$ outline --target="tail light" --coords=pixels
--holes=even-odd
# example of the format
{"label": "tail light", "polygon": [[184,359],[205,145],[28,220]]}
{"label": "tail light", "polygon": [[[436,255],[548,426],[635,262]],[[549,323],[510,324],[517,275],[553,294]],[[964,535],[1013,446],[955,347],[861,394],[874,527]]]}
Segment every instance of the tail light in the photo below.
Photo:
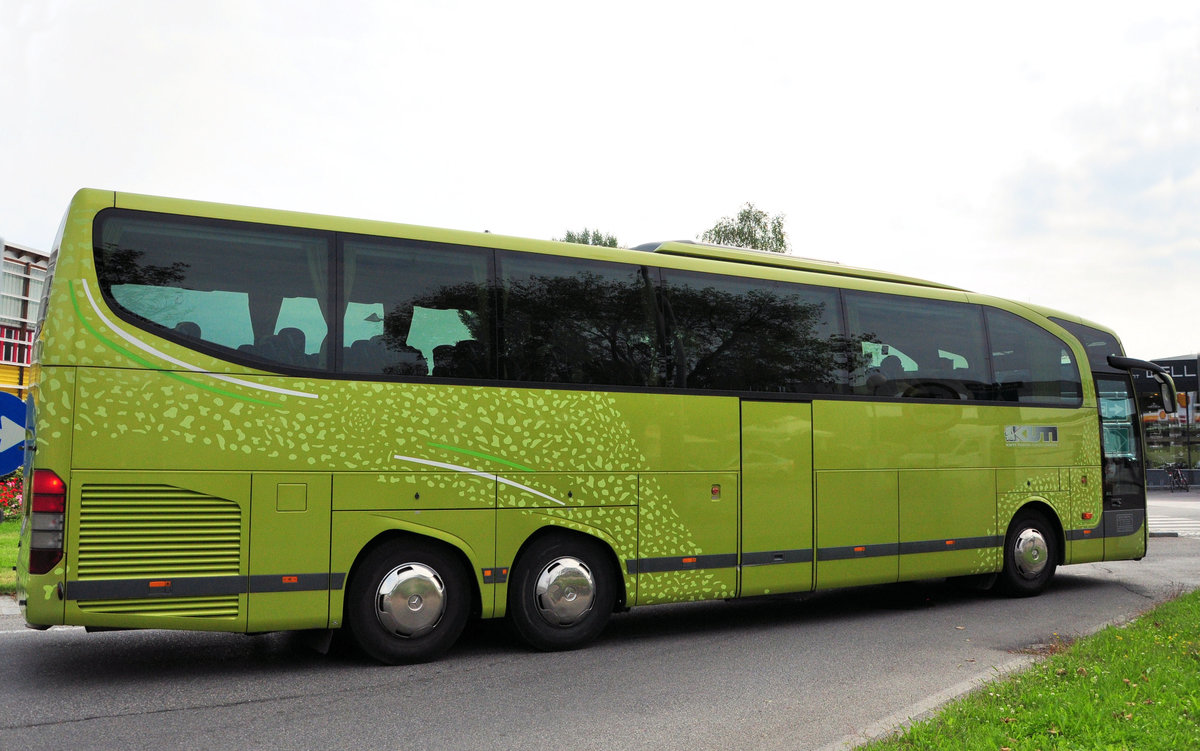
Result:
{"label": "tail light", "polygon": [[66,496],[66,486],[60,477],[51,470],[35,469],[33,475],[33,489],[31,509],[31,532],[29,573],[34,574],[46,574],[63,559],[64,551],[64,539]]}

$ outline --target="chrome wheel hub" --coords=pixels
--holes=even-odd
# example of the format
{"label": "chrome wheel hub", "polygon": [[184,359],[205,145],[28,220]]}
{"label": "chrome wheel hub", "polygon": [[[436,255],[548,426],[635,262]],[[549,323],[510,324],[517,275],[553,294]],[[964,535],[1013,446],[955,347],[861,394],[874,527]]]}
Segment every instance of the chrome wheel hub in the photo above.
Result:
{"label": "chrome wheel hub", "polygon": [[575,557],[561,557],[552,561],[544,567],[537,578],[535,589],[535,599],[538,612],[550,624],[560,626],[571,626],[583,618],[592,608],[595,595],[595,578],[587,565]]}
{"label": "chrome wheel hub", "polygon": [[377,591],[376,604],[376,614],[381,624],[390,632],[405,638],[415,638],[426,634],[433,630],[440,621],[445,609],[445,585],[436,571],[425,565],[417,563],[405,563],[395,568],[381,580]]}
{"label": "chrome wheel hub", "polygon": [[1049,552],[1046,540],[1039,530],[1032,528],[1022,529],[1017,536],[1014,547],[1013,554],[1014,563],[1019,574],[1026,578],[1033,579],[1040,575],[1045,569],[1049,562]]}

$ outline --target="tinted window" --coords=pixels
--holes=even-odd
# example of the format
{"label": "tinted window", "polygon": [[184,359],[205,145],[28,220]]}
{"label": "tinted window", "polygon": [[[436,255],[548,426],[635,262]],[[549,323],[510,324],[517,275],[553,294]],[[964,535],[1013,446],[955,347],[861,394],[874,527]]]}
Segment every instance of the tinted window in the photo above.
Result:
{"label": "tinted window", "polygon": [[763,280],[738,278],[664,269],[663,315],[667,326],[667,383],[678,388],[824,393],[834,392],[844,373],[844,345],[837,328],[838,295],[836,290]]}
{"label": "tinted window", "polygon": [[1082,391],[1079,372],[1069,348],[1063,341],[1049,332],[1013,314],[989,307],[986,314],[990,337],[998,397],[1003,401],[1026,403],[1075,405],[1080,401]]}
{"label": "tinted window", "polygon": [[331,365],[325,345],[330,328],[324,307],[331,262],[330,242],[327,235],[247,224],[184,219],[110,210],[100,216],[95,256],[101,291],[117,310],[151,331],[184,343],[222,349],[262,367],[325,369]]}
{"label": "tinted window", "polygon": [[489,289],[491,250],[372,238],[348,238],[343,243],[342,341],[342,371],[355,374],[442,377],[475,379],[493,377]]}
{"label": "tinted window", "polygon": [[1136,508],[1144,506],[1144,478],[1141,437],[1138,428],[1140,417],[1128,378],[1102,375],[1096,378],[1100,413],[1105,495],[1110,502],[1115,502],[1114,507]]}
{"label": "tinted window", "polygon": [[851,375],[851,389],[853,393],[871,396],[959,400],[991,398],[989,370],[981,311],[976,305],[889,295],[849,292],[845,296],[849,334],[860,360]]}
{"label": "tinted window", "polygon": [[1124,352],[1113,334],[1088,326],[1052,317],[1053,321],[1061,326],[1076,337],[1084,346],[1091,369],[1095,370],[1110,371],[1114,370],[1108,363],[1108,355],[1124,356]]}
{"label": "tinted window", "polygon": [[499,253],[502,340],[500,364],[502,378],[522,381],[629,386],[648,386],[660,384],[659,352],[653,279],[646,267],[623,264],[520,253]]}

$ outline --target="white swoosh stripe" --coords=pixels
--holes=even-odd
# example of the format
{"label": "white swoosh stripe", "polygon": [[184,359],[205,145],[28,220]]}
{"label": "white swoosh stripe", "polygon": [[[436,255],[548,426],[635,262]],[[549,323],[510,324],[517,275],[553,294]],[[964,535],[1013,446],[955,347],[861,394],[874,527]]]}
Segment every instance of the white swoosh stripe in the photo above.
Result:
{"label": "white swoosh stripe", "polygon": [[394,455],[395,459],[402,460],[464,473],[476,476],[493,479],[499,482],[525,491],[563,506],[567,504],[562,501],[530,487],[495,474],[458,465],[400,455]]}
{"label": "white swoosh stripe", "polygon": [[89,302],[93,310],[109,329],[115,332],[122,338],[137,348],[147,353],[192,372],[208,375],[214,378],[249,388],[259,390],[286,395],[308,398],[320,398],[317,394],[302,392],[250,382],[230,376],[209,372],[195,366],[172,357],[140,341],[112,323],[100,309],[92,294],[88,280],[80,280]]}

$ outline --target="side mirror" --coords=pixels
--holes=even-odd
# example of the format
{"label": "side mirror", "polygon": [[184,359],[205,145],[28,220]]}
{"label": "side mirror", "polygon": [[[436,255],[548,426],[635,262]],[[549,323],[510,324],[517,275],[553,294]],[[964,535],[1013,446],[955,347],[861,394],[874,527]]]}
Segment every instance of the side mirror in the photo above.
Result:
{"label": "side mirror", "polygon": [[1155,373],[1154,377],[1159,382],[1162,395],[1164,400],[1164,404],[1177,404],[1179,395],[1173,380],[1169,374],[1162,375]]}
{"label": "side mirror", "polygon": [[1166,369],[1154,363],[1137,359],[1110,355],[1107,359],[1111,366],[1120,370],[1128,371],[1134,369],[1148,370],[1159,384],[1164,405],[1169,405],[1173,406],[1178,403],[1178,393],[1172,377]]}

